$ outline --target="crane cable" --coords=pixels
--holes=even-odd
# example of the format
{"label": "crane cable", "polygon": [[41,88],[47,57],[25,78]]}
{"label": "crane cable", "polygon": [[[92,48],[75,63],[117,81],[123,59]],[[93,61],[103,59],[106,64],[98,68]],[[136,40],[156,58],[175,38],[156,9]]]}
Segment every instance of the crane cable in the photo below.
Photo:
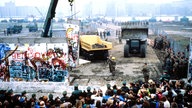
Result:
{"label": "crane cable", "polygon": [[74,0],[68,0],[69,4],[70,2],[71,10],[71,17],[72,15],[72,10],[73,6],[72,8]]}

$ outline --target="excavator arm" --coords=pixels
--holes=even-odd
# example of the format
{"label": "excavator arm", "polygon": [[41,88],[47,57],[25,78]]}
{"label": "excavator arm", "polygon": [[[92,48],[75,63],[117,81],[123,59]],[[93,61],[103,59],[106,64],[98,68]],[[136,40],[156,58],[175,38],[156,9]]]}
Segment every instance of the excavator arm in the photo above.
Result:
{"label": "excavator arm", "polygon": [[58,1],[59,0],[51,0],[49,7],[49,10],[48,10],[46,18],[44,24],[43,29],[43,33],[42,31],[41,37],[50,37],[52,36],[48,36],[48,34],[51,24],[52,19],[56,16],[55,15],[56,12],[55,12]]}

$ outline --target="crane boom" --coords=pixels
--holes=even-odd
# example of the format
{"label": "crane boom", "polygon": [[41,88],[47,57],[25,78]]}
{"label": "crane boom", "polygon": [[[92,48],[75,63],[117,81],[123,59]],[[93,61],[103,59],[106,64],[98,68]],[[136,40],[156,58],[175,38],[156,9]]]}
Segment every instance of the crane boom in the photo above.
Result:
{"label": "crane boom", "polygon": [[42,32],[41,37],[50,37],[52,36],[48,36],[48,33],[50,28],[51,22],[53,18],[54,16],[55,18],[55,13],[57,12],[55,12],[58,1],[59,0],[51,0],[49,7],[49,10],[48,10],[46,18],[44,23],[43,28],[44,31]]}

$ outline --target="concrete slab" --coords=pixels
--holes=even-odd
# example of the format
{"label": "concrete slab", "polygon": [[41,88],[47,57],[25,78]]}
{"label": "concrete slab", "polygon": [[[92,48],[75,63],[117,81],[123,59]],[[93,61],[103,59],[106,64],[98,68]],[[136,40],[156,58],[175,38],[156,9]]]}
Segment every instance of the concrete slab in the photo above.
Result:
{"label": "concrete slab", "polygon": [[79,66],[91,63],[92,62],[84,59],[82,59],[80,57],[79,62]]}
{"label": "concrete slab", "polygon": [[31,37],[27,36],[29,37],[1,37],[0,39],[0,43],[66,43],[66,38],[64,37],[55,37],[49,38],[35,37]]}

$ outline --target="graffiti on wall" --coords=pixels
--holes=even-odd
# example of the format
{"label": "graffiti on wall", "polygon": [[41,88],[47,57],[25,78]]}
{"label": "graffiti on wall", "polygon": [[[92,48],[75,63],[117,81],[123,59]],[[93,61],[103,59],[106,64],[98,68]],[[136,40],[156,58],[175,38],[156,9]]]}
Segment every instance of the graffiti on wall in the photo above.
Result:
{"label": "graffiti on wall", "polygon": [[68,58],[69,62],[69,66],[71,67],[75,67],[79,64],[78,63],[79,49],[78,51],[79,47],[79,41],[78,43],[79,37],[79,27],[80,26],[76,25],[71,24],[71,26],[70,24],[68,28],[67,26],[66,39],[67,37],[68,49],[69,49],[68,53],[69,59]]}
{"label": "graffiti on wall", "polygon": [[[4,50],[4,54],[1,55],[1,60],[6,57],[6,55],[10,54],[9,51],[13,51],[13,48],[14,50],[16,46],[18,46],[17,50],[16,50],[7,58],[8,64],[9,65],[5,65],[4,61],[1,62],[1,67],[9,67],[8,68],[9,74],[11,78],[22,78],[26,80],[41,79],[45,79],[51,81],[64,81],[66,75],[68,75],[66,67],[68,62],[68,48],[67,43],[43,43],[33,44],[29,44],[25,43],[27,44],[14,45],[16,44],[0,44],[4,47],[5,46],[10,49],[8,50]],[[3,73],[5,72],[0,72]]]}

